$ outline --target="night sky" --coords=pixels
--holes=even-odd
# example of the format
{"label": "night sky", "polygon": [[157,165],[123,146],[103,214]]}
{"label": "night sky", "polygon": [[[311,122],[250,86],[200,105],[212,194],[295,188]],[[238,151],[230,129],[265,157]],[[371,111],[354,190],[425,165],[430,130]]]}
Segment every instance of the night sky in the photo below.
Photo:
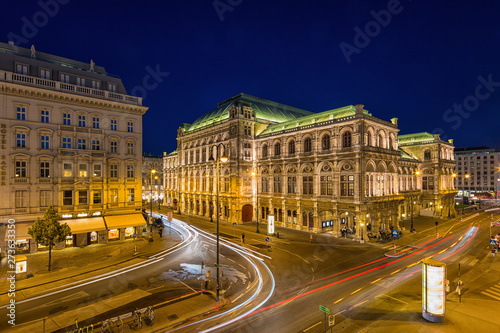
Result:
{"label": "night sky", "polygon": [[[290,1],[231,0],[185,1],[116,1],[43,0],[39,1],[4,1],[0,23],[1,41],[14,40],[17,45],[29,48],[34,43],[36,50],[86,62],[92,59],[109,73],[121,77],[129,94],[146,97],[142,103],[150,108],[143,119],[143,152],[157,154],[175,150],[177,130],[182,122],[190,123],[216,107],[218,103],[241,92],[311,111],[320,112],[352,104],[363,104],[374,116],[386,120],[398,116],[400,134],[428,131],[441,134],[442,139],[454,138],[456,147],[487,145],[500,150],[498,126],[500,107],[500,46],[499,1]],[[157,73],[155,89],[144,90],[143,81],[150,71]],[[27,28],[33,24],[36,30]]]}

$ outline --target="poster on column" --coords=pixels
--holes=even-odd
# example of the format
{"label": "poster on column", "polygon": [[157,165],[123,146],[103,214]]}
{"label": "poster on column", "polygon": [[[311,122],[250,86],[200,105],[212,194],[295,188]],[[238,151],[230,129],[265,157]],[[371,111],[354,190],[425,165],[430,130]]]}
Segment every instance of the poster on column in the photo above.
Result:
{"label": "poster on column", "polygon": [[268,234],[274,234],[274,217],[273,215],[269,215],[268,218]]}

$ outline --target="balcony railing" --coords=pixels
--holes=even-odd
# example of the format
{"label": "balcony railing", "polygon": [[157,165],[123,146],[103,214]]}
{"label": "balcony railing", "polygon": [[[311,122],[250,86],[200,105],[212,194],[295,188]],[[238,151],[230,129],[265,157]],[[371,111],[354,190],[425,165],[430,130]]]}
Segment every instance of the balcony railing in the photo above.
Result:
{"label": "balcony railing", "polygon": [[40,78],[4,71],[0,71],[0,81],[3,81],[47,89],[63,92],[67,92],[84,96],[103,99],[141,106],[142,106],[142,98],[133,96],[125,95],[108,91],[79,86],[75,85],[52,80],[48,80]]}

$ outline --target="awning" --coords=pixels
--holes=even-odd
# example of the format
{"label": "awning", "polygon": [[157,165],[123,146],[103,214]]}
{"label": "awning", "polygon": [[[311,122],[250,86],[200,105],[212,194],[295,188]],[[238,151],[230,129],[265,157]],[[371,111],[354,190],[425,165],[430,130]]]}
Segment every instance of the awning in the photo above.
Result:
{"label": "awning", "polygon": [[114,215],[104,217],[108,229],[114,229],[130,227],[141,226],[147,224],[142,214],[131,214],[129,215]]}
{"label": "awning", "polygon": [[[15,226],[15,240],[29,239],[33,239],[32,238],[28,233],[28,228],[31,227],[32,223],[14,223]],[[5,239],[6,241],[13,238],[9,238],[8,235],[12,235],[14,233],[10,232],[9,234],[9,230],[14,230],[13,228],[8,229],[10,228],[7,227],[12,224],[8,223],[7,222],[7,226],[5,230]]]}
{"label": "awning", "polygon": [[106,230],[106,228],[102,217],[93,217],[89,218],[71,219],[65,220],[65,219],[58,221],[62,224],[66,222],[71,229],[72,234],[79,234],[86,233],[94,231]]}

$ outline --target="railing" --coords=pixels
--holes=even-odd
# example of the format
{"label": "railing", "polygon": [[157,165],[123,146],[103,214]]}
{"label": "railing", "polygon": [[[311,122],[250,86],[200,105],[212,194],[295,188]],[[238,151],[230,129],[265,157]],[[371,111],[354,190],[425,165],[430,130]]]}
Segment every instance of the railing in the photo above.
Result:
{"label": "railing", "polygon": [[52,182],[52,178],[46,177],[41,178],[43,177],[39,178],[38,179],[39,183],[50,183]]}
{"label": "railing", "polygon": [[117,101],[140,106],[142,105],[142,98],[96,89],[61,82],[52,80],[48,80],[40,78],[4,71],[0,71],[0,80],[26,85],[54,90],[64,92],[74,93],[85,96],[94,97],[110,100]]}
{"label": "railing", "polygon": [[28,178],[24,177],[20,178],[21,177],[14,177],[14,183],[26,183],[28,182]]}

